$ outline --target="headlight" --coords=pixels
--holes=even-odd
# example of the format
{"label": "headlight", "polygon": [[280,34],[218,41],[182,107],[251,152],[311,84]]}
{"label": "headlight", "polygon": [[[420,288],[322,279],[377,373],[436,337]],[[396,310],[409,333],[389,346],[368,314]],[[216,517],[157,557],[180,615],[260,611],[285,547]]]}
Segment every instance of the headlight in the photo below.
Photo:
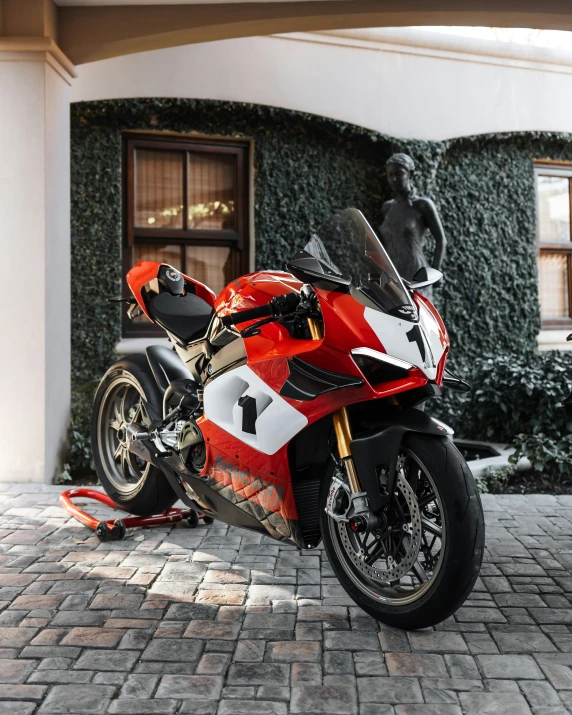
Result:
{"label": "headlight", "polygon": [[351,351],[352,357],[368,382],[372,385],[408,378],[409,372],[414,366],[407,362],[369,348],[358,348]]}

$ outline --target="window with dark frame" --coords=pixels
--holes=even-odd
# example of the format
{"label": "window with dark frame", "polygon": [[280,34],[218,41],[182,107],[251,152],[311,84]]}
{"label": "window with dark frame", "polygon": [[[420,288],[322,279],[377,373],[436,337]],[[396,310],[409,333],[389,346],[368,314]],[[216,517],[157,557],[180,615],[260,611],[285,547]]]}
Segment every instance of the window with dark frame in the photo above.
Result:
{"label": "window with dark frame", "polygon": [[[170,264],[187,275],[205,284],[217,294],[233,279],[249,271],[248,190],[248,143],[244,142],[136,135],[124,135],[124,229],[123,274],[140,261],[156,261]],[[131,321],[124,316],[123,335],[127,337],[141,337],[162,334],[161,330],[143,317]]]}
{"label": "window with dark frame", "polygon": [[535,167],[537,206],[538,273],[539,279],[539,298],[541,311],[542,329],[568,328],[572,326],[572,243],[571,200],[572,164],[550,163],[537,162]]}

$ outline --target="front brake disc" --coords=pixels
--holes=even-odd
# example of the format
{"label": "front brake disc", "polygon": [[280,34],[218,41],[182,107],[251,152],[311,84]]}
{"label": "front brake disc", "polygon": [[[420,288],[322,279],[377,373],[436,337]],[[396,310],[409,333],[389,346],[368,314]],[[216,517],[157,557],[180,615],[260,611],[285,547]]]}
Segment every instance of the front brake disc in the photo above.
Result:
{"label": "front brake disc", "polygon": [[380,556],[377,561],[370,565],[365,562],[365,554],[355,548],[353,541],[355,536],[346,523],[339,523],[338,527],[342,544],[353,564],[363,573],[373,580],[387,582],[397,581],[409,572],[417,559],[420,548],[422,533],[421,516],[415,493],[403,475],[397,476],[395,489],[400,492],[407,504],[411,526],[403,541],[406,552],[397,560],[391,560],[384,556]]}

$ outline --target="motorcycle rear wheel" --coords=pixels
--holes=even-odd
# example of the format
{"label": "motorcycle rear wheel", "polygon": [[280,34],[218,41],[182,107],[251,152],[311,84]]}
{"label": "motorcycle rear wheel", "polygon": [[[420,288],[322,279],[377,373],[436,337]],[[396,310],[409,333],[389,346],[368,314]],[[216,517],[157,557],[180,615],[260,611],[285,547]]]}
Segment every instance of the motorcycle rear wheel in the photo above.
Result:
{"label": "motorcycle rear wheel", "polygon": [[162,397],[154,379],[147,360],[143,355],[130,355],[111,367],[104,376],[96,392],[92,411],[91,430],[92,451],[97,475],[108,496],[127,512],[141,516],[159,514],[168,509],[177,501],[177,497],[163,473],[151,464],[140,459],[128,450],[125,429],[131,423],[144,427],[154,418],[158,418],[162,413]]}
{"label": "motorcycle rear wheel", "polygon": [[446,619],[458,609],[469,595],[478,576],[483,555],[485,530],[481,501],[475,482],[463,458],[450,440],[415,434],[408,437],[400,457],[394,500],[389,508],[394,510],[380,529],[369,534],[356,536],[345,522],[337,522],[325,512],[330,483],[329,478],[322,483],[320,516],[322,535],[326,552],[333,569],[346,592],[369,615],[390,626],[409,630],[429,627]]}

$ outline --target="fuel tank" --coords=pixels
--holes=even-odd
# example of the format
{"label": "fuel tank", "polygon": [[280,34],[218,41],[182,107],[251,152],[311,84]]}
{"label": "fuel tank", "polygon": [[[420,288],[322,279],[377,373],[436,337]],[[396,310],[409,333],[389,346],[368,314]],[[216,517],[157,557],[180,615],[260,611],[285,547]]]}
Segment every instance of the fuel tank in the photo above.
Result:
{"label": "fuel tank", "polygon": [[223,315],[231,312],[253,308],[267,303],[276,296],[300,290],[302,283],[289,273],[278,271],[260,271],[242,276],[228,284],[221,292],[215,302],[214,306],[215,310]]}

